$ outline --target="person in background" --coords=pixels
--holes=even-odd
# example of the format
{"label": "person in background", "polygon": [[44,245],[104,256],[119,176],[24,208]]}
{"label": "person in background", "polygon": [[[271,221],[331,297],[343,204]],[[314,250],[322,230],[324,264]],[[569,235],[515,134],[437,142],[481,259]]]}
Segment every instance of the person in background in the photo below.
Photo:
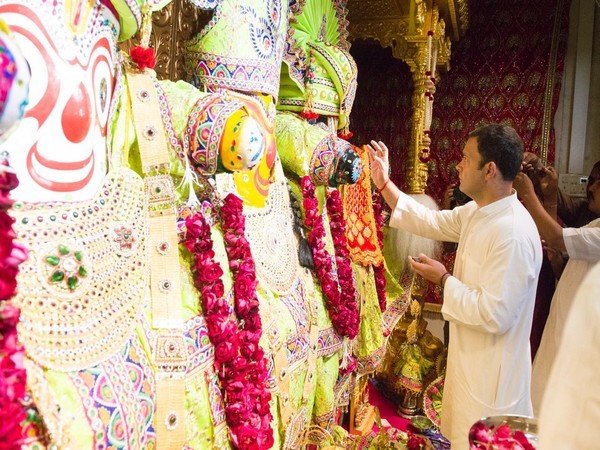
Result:
{"label": "person in background", "polygon": [[397,188],[389,179],[389,151],[383,142],[372,141],[369,147],[373,181],[392,210],[390,225],[436,240],[458,242],[454,275],[449,274],[443,264],[420,253],[419,260],[410,259],[411,268],[426,279],[438,283],[443,289],[442,315],[450,324],[450,338],[441,419],[441,432],[450,439],[453,448],[460,450],[468,448],[468,433],[471,425],[481,417],[505,414],[531,415],[530,385],[531,367],[529,340],[536,286],[542,258],[541,243],[533,220],[518,200],[511,185],[523,161],[523,142],[513,128],[498,124],[489,124],[472,131],[463,149],[463,158],[457,167],[461,190],[474,200],[452,210],[434,211],[423,207]]}
{"label": "person in background", "polygon": [[[544,329],[540,345],[533,364],[532,381],[532,400],[535,414],[538,415],[549,372],[553,365],[563,332],[564,323],[571,305],[574,293],[593,264],[600,260],[600,219],[593,220],[584,226],[563,228],[542,204],[535,192],[533,182],[525,173],[521,172],[516,177],[514,185],[519,197],[533,218],[546,246],[568,255],[569,259],[560,278],[550,305],[550,311]],[[593,216],[600,214],[600,164],[596,164],[592,170],[587,187],[587,207]],[[548,191],[557,190],[558,177],[554,168],[546,166],[543,179],[550,185],[544,189]]]}
{"label": "person in background", "polygon": [[[563,271],[566,263],[566,255],[554,248],[548,246],[542,240],[543,254],[543,260],[538,283],[530,339],[532,358],[535,359],[542,337],[545,325],[550,312],[551,301],[555,292],[556,283]],[[556,177],[552,176],[553,172],[546,171],[537,156],[533,153],[525,152],[522,170],[531,179],[535,194],[550,216],[555,220],[560,220],[557,216],[557,205],[558,185]]]}
{"label": "person in background", "polygon": [[[549,173],[535,154],[528,152],[524,152],[523,170],[532,180],[542,203],[552,216],[552,208],[556,208],[556,217],[560,222],[569,227],[582,227],[600,216],[594,212],[588,207],[589,199],[589,194],[584,198],[573,197],[561,191],[558,187],[558,181],[556,172]],[[587,187],[593,184],[600,174],[600,161],[597,161],[594,165],[588,178]],[[548,174],[554,176],[556,180],[555,184],[550,186],[553,190],[544,185],[545,179]],[[588,188],[585,189],[587,194]]]}
{"label": "person in background", "polygon": [[577,450],[598,448],[598,426],[600,419],[600,360],[596,357],[600,348],[600,301],[600,263],[596,263],[589,271],[576,293],[564,325],[563,337],[558,348],[554,364],[549,374],[547,385],[540,408],[539,425],[539,448],[546,450]]}
{"label": "person in background", "polygon": [[472,200],[469,196],[463,193],[460,189],[459,184],[449,184],[444,193],[444,198],[442,206],[443,210],[444,209],[450,210],[457,206],[461,206],[467,203]]}

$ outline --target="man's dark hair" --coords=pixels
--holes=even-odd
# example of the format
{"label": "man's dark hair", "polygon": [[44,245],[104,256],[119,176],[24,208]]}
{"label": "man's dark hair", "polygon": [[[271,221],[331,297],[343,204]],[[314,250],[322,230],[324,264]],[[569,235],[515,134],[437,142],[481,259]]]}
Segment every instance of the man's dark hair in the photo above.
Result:
{"label": "man's dark hair", "polygon": [[479,155],[483,158],[480,167],[489,162],[494,162],[501,173],[505,181],[513,181],[520,170],[523,159],[523,141],[517,133],[512,127],[505,125],[493,123],[477,128],[468,135],[477,139]]}

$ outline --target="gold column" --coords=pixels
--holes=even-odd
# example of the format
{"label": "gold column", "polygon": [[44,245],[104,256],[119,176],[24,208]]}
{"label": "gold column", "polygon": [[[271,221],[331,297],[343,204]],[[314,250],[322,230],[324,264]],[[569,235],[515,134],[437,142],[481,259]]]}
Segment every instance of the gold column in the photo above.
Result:
{"label": "gold column", "polygon": [[414,28],[414,33],[405,36],[406,45],[399,53],[400,45],[393,49],[394,56],[403,60],[409,65],[413,77],[414,89],[412,98],[413,116],[413,125],[407,160],[404,167],[407,178],[408,192],[412,194],[418,194],[423,193],[426,187],[428,175],[428,163],[431,153],[430,144],[431,140],[429,136],[433,111],[433,105],[435,90],[435,83],[438,65],[447,63],[450,52],[450,39],[445,37],[445,22],[440,18],[438,7],[434,5],[430,8],[420,12],[422,15],[417,22],[419,26]]}
{"label": "gold column", "polygon": [[468,3],[464,0],[373,0],[368,1],[348,0],[349,39],[376,39],[382,47],[391,47],[393,56],[404,61],[409,65],[414,80],[414,90],[412,99],[413,117],[413,125],[407,159],[404,164],[409,193],[423,193],[426,187],[428,174],[427,162],[430,154],[430,144],[429,129],[431,122],[435,89],[433,82],[438,75],[437,68],[442,67],[448,68],[450,57],[450,39],[446,34],[446,21],[448,19],[456,40],[465,31],[468,20]]}

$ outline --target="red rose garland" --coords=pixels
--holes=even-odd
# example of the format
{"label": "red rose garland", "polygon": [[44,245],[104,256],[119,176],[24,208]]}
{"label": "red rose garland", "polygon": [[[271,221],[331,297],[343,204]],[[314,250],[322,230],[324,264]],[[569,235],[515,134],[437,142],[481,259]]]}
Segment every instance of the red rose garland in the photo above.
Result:
{"label": "red rose garland", "polygon": [[26,413],[23,404],[26,387],[26,372],[23,364],[24,356],[24,348],[18,341],[16,328],[19,318],[19,310],[8,301],[14,294],[17,286],[16,277],[18,273],[18,265],[26,259],[26,252],[24,248],[12,242],[15,236],[12,226],[14,220],[8,215],[7,211],[13,203],[9,196],[9,192],[19,184],[13,173],[1,167],[0,172],[0,406],[0,449],[20,449],[23,439],[22,424],[26,419]]}
{"label": "red rose garland", "polygon": [[264,352],[259,345],[262,329],[256,294],[256,278],[250,248],[245,236],[245,224],[241,200],[230,193],[221,209],[225,244],[233,277],[233,285],[236,320],[232,317],[230,307],[224,297],[223,272],[220,266],[214,259],[214,253],[209,226],[199,212],[186,220],[186,230],[185,246],[192,253],[194,260],[192,270],[196,287],[200,290],[202,303],[210,339],[215,348],[215,367],[224,393],[225,411],[233,442],[236,448],[261,450],[270,448],[274,443],[270,407],[271,394],[267,387],[268,369]]}
{"label": "red rose garland", "polygon": [[[382,261],[380,265],[373,267],[377,294],[381,312],[385,311],[387,306],[386,291],[386,283],[384,262]],[[383,254],[383,221],[382,208],[380,196],[378,193],[374,193],[372,202],[379,245]]]}
{"label": "red rose garland", "polygon": [[330,229],[335,251],[335,259],[339,283],[341,312],[341,319],[347,321],[347,326],[349,330],[348,336],[352,338],[357,335],[360,319],[357,306],[355,286],[348,248],[343,215],[343,208],[339,191],[333,189],[327,197],[327,209],[330,221]]}
{"label": "red rose garland", "polygon": [[[318,201],[315,195],[315,187],[309,176],[305,176],[300,179],[303,196],[303,206],[305,210],[305,218],[304,223],[309,231],[308,241],[312,250],[316,273],[321,285],[323,293],[327,300],[330,318],[335,329],[342,336],[346,336],[352,339],[357,335],[360,320],[355,297],[352,275],[352,270],[348,262],[346,254],[345,262],[339,263],[343,258],[340,253],[336,254],[336,261],[338,265],[338,279],[334,276],[333,260],[325,248],[324,238],[325,232],[322,216],[318,213]],[[338,192],[338,206],[333,206],[336,225],[332,225],[332,233],[336,250],[343,252],[346,248],[345,235],[343,231],[343,222],[338,219],[341,214],[341,205]],[[338,236],[341,229],[343,237]]]}

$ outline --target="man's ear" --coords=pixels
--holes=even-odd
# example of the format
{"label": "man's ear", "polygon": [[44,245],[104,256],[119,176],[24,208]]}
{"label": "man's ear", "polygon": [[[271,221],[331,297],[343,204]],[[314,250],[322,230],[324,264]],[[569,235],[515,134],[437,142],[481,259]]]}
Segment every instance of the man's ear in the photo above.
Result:
{"label": "man's ear", "polygon": [[488,161],[484,166],[484,174],[486,178],[492,179],[498,173],[498,169],[494,161]]}

